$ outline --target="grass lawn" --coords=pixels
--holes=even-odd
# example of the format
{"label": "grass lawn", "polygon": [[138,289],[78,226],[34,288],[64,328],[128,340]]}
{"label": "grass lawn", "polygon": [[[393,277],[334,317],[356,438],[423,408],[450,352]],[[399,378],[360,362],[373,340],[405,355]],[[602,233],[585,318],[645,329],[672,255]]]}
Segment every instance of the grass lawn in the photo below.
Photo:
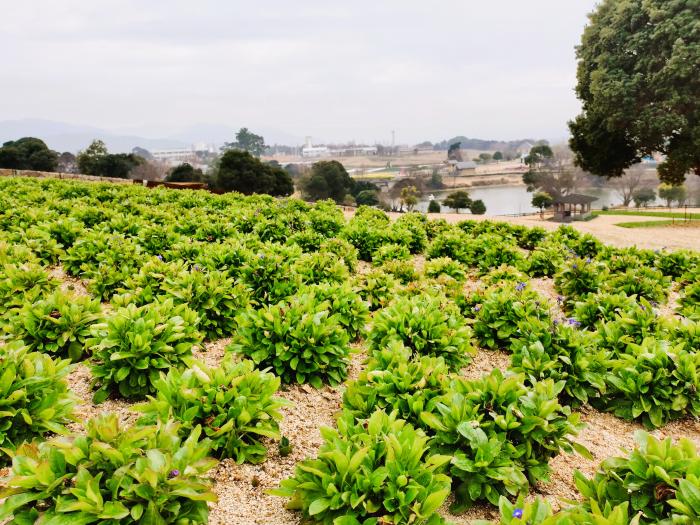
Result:
{"label": "grass lawn", "polygon": [[652,211],[632,210],[613,210],[603,211],[592,211],[592,215],[611,215],[634,216],[669,218],[678,218],[682,219],[686,218],[693,219],[700,219],[700,213],[689,213],[685,214],[681,212]]}

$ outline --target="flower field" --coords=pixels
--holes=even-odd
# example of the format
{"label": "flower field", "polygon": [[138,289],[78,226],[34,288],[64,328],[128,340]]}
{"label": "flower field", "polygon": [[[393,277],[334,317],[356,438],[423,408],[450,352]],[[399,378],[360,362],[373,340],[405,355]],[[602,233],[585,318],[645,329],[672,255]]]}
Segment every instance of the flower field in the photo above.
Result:
{"label": "flower field", "polygon": [[2,468],[0,520],[15,524],[164,523],[379,525],[462,523],[625,525],[700,524],[700,252],[615,248],[565,225],[554,232],[491,221],[449,223],[412,212],[393,221],[376,209],[362,207],[348,220],[332,201],[309,204],[296,200],[55,180],[7,178],[0,180],[0,462]]}

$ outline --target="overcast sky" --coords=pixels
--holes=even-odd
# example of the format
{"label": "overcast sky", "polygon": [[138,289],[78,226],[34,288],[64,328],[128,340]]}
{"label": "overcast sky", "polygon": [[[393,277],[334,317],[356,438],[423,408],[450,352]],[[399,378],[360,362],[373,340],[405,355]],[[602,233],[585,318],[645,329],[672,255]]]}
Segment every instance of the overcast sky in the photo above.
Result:
{"label": "overcast sky", "polygon": [[561,138],[567,135],[566,122],[580,110],[573,91],[575,80],[575,48],[595,0],[356,0],[352,2],[305,0],[240,1],[236,0],[29,0],[6,6],[0,17],[0,120],[40,118],[153,135],[165,135],[184,126],[205,123],[277,129],[298,136],[310,135],[323,140],[389,141],[392,128],[400,144],[443,139],[459,134],[486,139]]}

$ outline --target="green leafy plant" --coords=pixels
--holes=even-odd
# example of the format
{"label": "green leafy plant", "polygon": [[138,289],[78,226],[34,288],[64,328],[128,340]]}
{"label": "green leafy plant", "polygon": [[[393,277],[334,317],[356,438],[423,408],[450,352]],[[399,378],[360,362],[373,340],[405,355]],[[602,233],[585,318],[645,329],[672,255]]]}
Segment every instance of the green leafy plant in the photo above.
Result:
{"label": "green leafy plant", "polygon": [[350,243],[347,240],[339,238],[332,238],[324,241],[319,248],[319,253],[331,253],[336,255],[343,260],[349,271],[353,272],[356,270],[358,261],[358,250]]}
{"label": "green leafy plant", "polygon": [[335,283],[343,283],[348,279],[349,275],[347,268],[341,259],[333,254],[327,253],[314,253],[310,254],[302,254],[295,262],[291,270],[296,273],[304,284]]}
{"label": "green leafy plant", "polygon": [[183,368],[191,362],[193,349],[202,342],[202,334],[198,331],[199,319],[196,313],[184,305],[174,305],[172,300],[165,300],[139,307],[132,305],[117,309],[104,322],[93,326],[93,336],[87,343],[93,354],[93,386],[97,388],[93,400],[99,404],[114,391],[126,399],[143,399],[146,395],[155,393],[155,382],[160,378],[160,372],[173,368]]}
{"label": "green leafy plant", "polygon": [[506,375],[495,369],[491,374],[472,381],[456,379],[442,398],[435,403],[435,411],[421,414],[422,421],[435,433],[433,444],[437,452],[453,456],[450,469],[455,497],[454,511],[462,511],[482,499],[496,505],[501,495],[515,495],[528,489],[529,483],[548,479],[550,459],[562,450],[569,452],[575,450],[587,455],[587,451],[571,440],[580,427],[578,414],[572,414],[570,407],[560,405],[556,398],[564,387],[564,383],[547,380],[526,385],[524,375]]}
{"label": "green leafy plant", "polygon": [[360,295],[368,304],[371,311],[374,311],[387,305],[395,296],[401,284],[391,275],[380,270],[374,270],[366,274],[358,276],[357,285],[358,291]]}
{"label": "green leafy plant", "polygon": [[441,298],[424,295],[417,295],[412,297],[399,298],[376,315],[368,339],[370,349],[380,350],[393,342],[401,342],[416,355],[442,357],[451,369],[457,369],[469,363],[471,355],[474,351],[470,341],[471,332],[456,306],[444,302]]}
{"label": "green leafy plant", "polygon": [[406,285],[416,281],[419,279],[419,275],[415,268],[412,260],[388,260],[381,265],[381,270],[396,278],[401,284]]}
{"label": "green leafy plant", "polygon": [[552,277],[557,273],[563,264],[565,259],[561,249],[548,244],[539,246],[532,251],[527,258],[523,266],[527,269],[528,274],[534,277]]}
{"label": "green leafy plant", "polygon": [[256,252],[241,271],[241,281],[252,290],[251,298],[261,304],[274,304],[294,294],[301,283],[300,277],[292,268],[293,262],[299,254],[291,251],[280,253],[270,250]]}
{"label": "green leafy plant", "polygon": [[442,357],[412,357],[412,351],[400,342],[394,341],[375,353],[357,380],[348,384],[343,396],[344,408],[359,419],[368,418],[377,408],[390,412],[397,412],[398,416],[416,427],[421,426],[420,413],[432,410],[432,402],[446,391],[450,376],[449,370]]}
{"label": "green leafy plant", "polygon": [[581,323],[581,327],[592,329],[600,322],[605,322],[612,321],[617,318],[618,314],[623,314],[639,307],[635,299],[630,297],[624,293],[616,293],[601,292],[589,295],[583,300],[575,303],[574,312],[574,318]]}
{"label": "green leafy plant", "polygon": [[0,445],[4,453],[9,453],[22,443],[49,433],[62,434],[67,432],[64,425],[72,421],[75,398],[69,391],[66,378],[71,370],[70,362],[66,360],[55,360],[45,354],[31,351],[27,346],[17,342],[0,346],[0,403],[2,407],[0,414]]}
{"label": "green leafy plant", "polygon": [[603,461],[595,475],[589,479],[579,472],[575,473],[574,478],[577,488],[586,499],[585,505],[590,508],[594,504],[601,506],[611,506],[627,503],[634,512],[641,512],[639,523],[643,525],[660,524],[664,525],[694,523],[693,518],[698,516],[700,488],[700,462],[695,445],[689,439],[681,438],[675,445],[670,438],[660,440],[642,431],[638,431],[635,436],[638,446],[634,451],[623,457],[612,457]]}
{"label": "green leafy plant", "polygon": [[348,282],[343,284],[320,284],[301,289],[299,293],[312,293],[318,301],[328,302],[330,313],[336,317],[338,322],[345,330],[351,340],[355,340],[365,334],[370,318],[368,305],[352,287]]}
{"label": "green leafy plant", "polygon": [[24,444],[14,454],[11,475],[0,495],[4,500],[0,507],[0,519],[12,518],[12,524],[42,523],[99,524],[173,523],[204,524],[208,522],[208,502],[216,501],[216,496],[210,489],[211,484],[204,476],[217,462],[207,457],[210,442],[198,440],[202,429],[196,427],[185,441],[180,440],[178,424],[172,422],[156,426],[122,428],[114,414],[106,414],[91,420],[87,426],[87,435],[53,439],[39,444]]}
{"label": "green leafy plant", "polygon": [[411,254],[407,246],[399,244],[386,244],[379,247],[372,255],[372,263],[376,266],[380,266],[387,261],[398,260],[408,260]]}
{"label": "green leafy plant", "polygon": [[513,339],[517,334],[522,321],[528,319],[545,319],[549,318],[548,304],[538,293],[528,288],[526,283],[522,282],[514,286],[510,285],[494,289],[487,293],[480,304],[473,307],[475,314],[475,321],[473,327],[475,337],[481,346],[490,349],[509,349]]}
{"label": "green leafy plant", "polygon": [[9,311],[20,307],[27,302],[34,302],[48,295],[57,289],[60,283],[57,279],[51,277],[45,268],[33,263],[28,263],[20,266],[10,264],[3,266],[0,275],[0,314],[4,315]]}
{"label": "green leafy plant", "polygon": [[659,427],[670,420],[686,416],[700,417],[700,352],[685,350],[683,343],[671,345],[666,341],[650,337],[644,339],[641,344],[629,343],[624,353],[620,354],[611,364],[611,369],[605,379],[609,386],[608,394],[600,400],[606,410],[612,411],[619,417],[630,420],[639,419],[648,427]]}
{"label": "green leafy plant", "polygon": [[606,278],[605,273],[605,267],[600,263],[594,262],[590,259],[575,258],[570,262],[566,263],[560,271],[555,277],[555,287],[565,298],[565,305],[573,307],[576,301],[585,299],[587,295],[596,293],[601,287]]}
{"label": "green leafy plant", "polygon": [[442,471],[450,456],[430,455],[426,434],[395,416],[378,411],[358,424],[350,414],[338,420],[338,430],[322,428],[324,442],[316,459],[308,459],[297,464],[294,476],[282,482],[280,488],[270,492],[274,495],[290,498],[289,509],[300,510],[305,520],[326,525],[376,525],[383,524],[406,525],[436,525],[444,523],[437,510],[449,494],[450,480]]}
{"label": "green leafy plant", "polygon": [[181,424],[180,431],[183,437],[189,435],[195,427],[202,426],[204,435],[210,439],[213,453],[222,458],[230,457],[239,463],[247,462],[258,463],[265,461],[267,450],[261,438],[279,439],[279,422],[282,417],[279,410],[286,402],[280,398],[273,397],[280,385],[280,380],[270,373],[254,369],[252,361],[247,360],[236,362],[226,357],[220,367],[210,368],[200,362],[192,362],[186,370],[171,369],[154,382],[156,394],[135,409],[144,414],[137,424],[152,424],[174,420]]}
{"label": "green leafy plant", "polygon": [[467,274],[463,266],[459,262],[455,261],[448,257],[440,257],[425,262],[424,272],[426,277],[435,278],[441,275],[447,275],[458,281],[462,281],[466,280]]}
{"label": "green leafy plant", "polygon": [[52,294],[34,303],[27,303],[11,317],[7,327],[9,339],[22,340],[30,349],[57,354],[61,357],[68,357],[76,363],[85,355],[85,344],[90,335],[90,328],[101,319],[101,309],[99,301],[80,296],[69,296],[57,290]]}
{"label": "green leafy plant", "polygon": [[166,280],[162,287],[165,297],[171,298],[175,304],[187,306],[199,316],[199,326],[208,339],[215,339],[231,335],[236,328],[235,316],[248,306],[250,299],[250,290],[244,285],[236,282],[221,271],[203,271],[196,267],[190,272],[178,274],[174,277]]}
{"label": "green leafy plant", "polygon": [[347,374],[349,348],[347,333],[339,323],[338,315],[330,313],[329,301],[319,301],[314,295],[302,293],[282,302],[256,310],[249,308],[237,317],[238,328],[228,349],[249,357],[255,364],[264,368],[271,368],[284,383],[308,383],[319,389],[325,381],[334,386],[342,382]]}
{"label": "green leafy plant", "polygon": [[665,275],[675,279],[679,279],[685,274],[700,266],[700,257],[697,252],[686,250],[677,250],[668,252],[664,251],[657,254],[656,263],[656,267]]}
{"label": "green leafy plant", "polygon": [[659,271],[642,267],[643,268],[630,269],[622,273],[613,275],[606,282],[604,287],[607,291],[614,292],[621,292],[629,296],[634,296],[657,302],[665,302],[668,296],[670,283],[670,278],[666,277]]}

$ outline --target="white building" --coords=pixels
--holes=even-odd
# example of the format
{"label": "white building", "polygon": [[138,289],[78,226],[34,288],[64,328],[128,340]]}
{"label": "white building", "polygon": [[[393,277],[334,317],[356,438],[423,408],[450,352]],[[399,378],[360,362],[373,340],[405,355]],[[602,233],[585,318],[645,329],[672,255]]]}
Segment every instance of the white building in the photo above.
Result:
{"label": "white building", "polygon": [[202,143],[190,146],[189,148],[175,148],[150,151],[154,159],[169,165],[176,165],[187,162],[193,165],[198,163],[202,154],[213,153],[216,151],[216,147]]}
{"label": "white building", "polygon": [[309,158],[317,158],[326,157],[330,156],[330,149],[325,146],[311,146],[305,145],[301,151],[302,157]]}

